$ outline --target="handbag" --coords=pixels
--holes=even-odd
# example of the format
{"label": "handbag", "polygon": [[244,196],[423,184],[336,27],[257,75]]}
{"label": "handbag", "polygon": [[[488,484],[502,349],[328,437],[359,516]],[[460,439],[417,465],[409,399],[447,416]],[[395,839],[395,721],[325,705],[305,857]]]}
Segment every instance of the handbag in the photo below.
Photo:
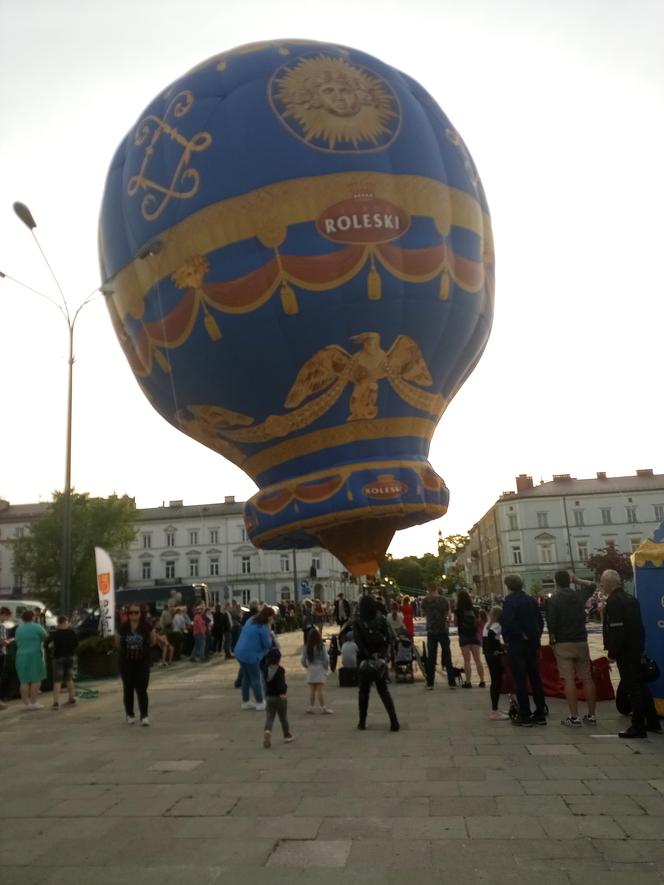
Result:
{"label": "handbag", "polygon": [[660,668],[657,662],[644,654],[641,660],[641,672],[642,678],[645,683],[651,683],[657,681],[661,674]]}

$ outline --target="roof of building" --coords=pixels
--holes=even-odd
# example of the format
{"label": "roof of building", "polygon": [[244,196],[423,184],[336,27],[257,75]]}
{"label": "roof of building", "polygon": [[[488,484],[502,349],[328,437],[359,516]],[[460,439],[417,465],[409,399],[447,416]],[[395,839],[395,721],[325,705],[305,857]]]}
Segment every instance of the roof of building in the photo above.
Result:
{"label": "roof of building", "polygon": [[233,501],[226,502],[192,505],[175,504],[152,508],[137,508],[136,515],[137,521],[165,520],[170,521],[183,518],[200,519],[201,517],[239,515],[243,514],[244,502]]}
{"label": "roof of building", "polygon": [[41,516],[47,511],[50,506],[50,502],[42,502],[12,505],[7,502],[1,501],[0,505],[6,504],[6,506],[0,506],[0,522],[5,523],[9,523],[33,520]]}
{"label": "roof of building", "polygon": [[597,494],[609,494],[633,492],[664,491],[664,474],[648,474],[613,477],[578,479],[571,477],[555,477],[550,481],[535,485],[531,488],[516,492],[505,492],[499,497],[499,501],[527,498],[552,497]]}

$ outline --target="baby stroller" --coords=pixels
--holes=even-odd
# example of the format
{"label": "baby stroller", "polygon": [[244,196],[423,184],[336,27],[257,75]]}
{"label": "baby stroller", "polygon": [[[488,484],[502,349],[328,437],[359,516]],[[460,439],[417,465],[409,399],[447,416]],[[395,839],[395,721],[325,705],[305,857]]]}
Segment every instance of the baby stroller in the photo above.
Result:
{"label": "baby stroller", "polygon": [[415,656],[413,642],[405,629],[400,629],[397,634],[396,643],[394,653],[394,673],[396,682],[415,682],[413,663]]}

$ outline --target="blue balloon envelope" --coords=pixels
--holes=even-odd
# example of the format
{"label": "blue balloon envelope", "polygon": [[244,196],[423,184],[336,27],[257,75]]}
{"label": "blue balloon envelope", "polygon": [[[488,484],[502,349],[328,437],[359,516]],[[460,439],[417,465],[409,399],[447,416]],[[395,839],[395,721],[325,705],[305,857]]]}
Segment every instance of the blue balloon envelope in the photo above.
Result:
{"label": "blue balloon envelope", "polygon": [[149,105],[116,152],[107,178],[100,220],[100,263],[111,319],[130,365],[150,402],[170,423],[238,465],[253,478],[260,490],[246,505],[245,520],[253,544],[270,549],[327,546],[356,576],[375,572],[395,531],[445,514],[449,491],[427,460],[431,437],[445,408],[478,362],[490,333],[493,310],[494,257],[489,213],[479,177],[462,139],[428,93],[408,76],[357,50],[310,41],[289,40],[244,46],[207,60],[172,84]]}

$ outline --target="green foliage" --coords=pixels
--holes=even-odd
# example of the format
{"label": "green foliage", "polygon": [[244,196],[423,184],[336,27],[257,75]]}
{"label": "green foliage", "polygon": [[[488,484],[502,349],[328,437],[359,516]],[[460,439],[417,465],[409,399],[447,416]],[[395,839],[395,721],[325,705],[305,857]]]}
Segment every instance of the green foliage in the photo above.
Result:
{"label": "green foliage", "polygon": [[617,549],[614,543],[610,542],[605,548],[597,551],[588,558],[587,565],[592,570],[598,579],[606,569],[613,569],[619,574],[623,581],[632,579],[633,575],[633,571],[629,555],[621,552]]}
{"label": "green foliage", "polygon": [[445,537],[439,536],[438,545],[438,551],[440,559],[455,558],[463,550],[470,540],[469,535],[454,534]]}
{"label": "green foliage", "polygon": [[426,553],[421,558],[411,557],[396,559],[389,554],[381,565],[381,576],[384,580],[389,578],[393,580],[400,589],[407,588],[424,591],[429,583],[441,584],[449,593],[464,586],[463,580],[455,574],[445,575],[444,570],[444,564],[446,560],[454,559],[469,540],[468,536],[462,535],[451,535],[445,538],[439,538],[438,546],[439,554]]}
{"label": "green foliage", "polygon": [[112,653],[115,647],[113,636],[104,637],[100,636],[90,636],[82,641],[78,646],[76,652],[79,663],[81,667],[88,658],[101,655],[108,655]]}
{"label": "green foliage", "polygon": [[[135,502],[127,497],[92,498],[87,494],[71,493],[72,560],[71,600],[74,607],[86,601],[94,601],[96,597],[96,573],[94,553],[94,546],[104,547],[114,559],[121,547],[134,539]],[[26,576],[35,589],[46,599],[56,601],[60,589],[63,524],[63,494],[55,493],[49,510],[33,524],[30,533],[16,541],[14,549],[15,571]]]}

